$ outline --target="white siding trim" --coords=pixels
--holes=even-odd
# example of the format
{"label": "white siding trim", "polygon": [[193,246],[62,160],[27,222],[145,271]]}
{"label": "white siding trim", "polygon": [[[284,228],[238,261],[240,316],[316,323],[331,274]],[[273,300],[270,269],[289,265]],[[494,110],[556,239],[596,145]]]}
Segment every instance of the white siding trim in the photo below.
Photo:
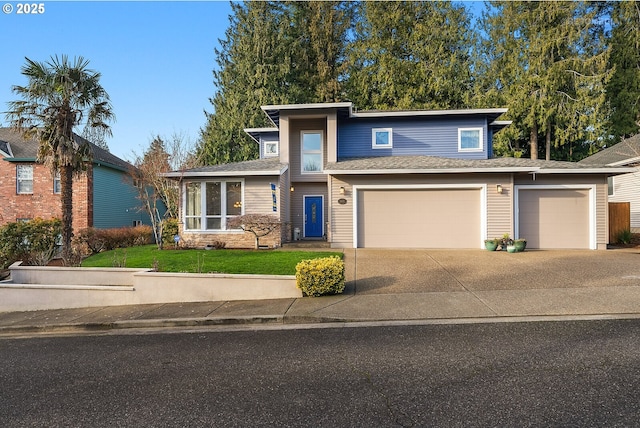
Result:
{"label": "white siding trim", "polygon": [[480,232],[481,238],[478,244],[479,248],[484,248],[484,240],[487,239],[487,183],[470,183],[468,184],[405,184],[397,185],[393,184],[385,185],[355,185],[352,187],[353,197],[353,248],[358,248],[358,192],[361,190],[394,190],[421,189],[425,190],[434,189],[480,189]]}
{"label": "white siding trim", "polygon": [[514,238],[519,238],[519,190],[534,190],[538,189],[543,190],[552,190],[556,189],[560,190],[564,189],[585,190],[589,190],[589,249],[593,250],[597,249],[596,234],[596,189],[597,185],[588,185],[577,184],[573,185],[514,185]]}

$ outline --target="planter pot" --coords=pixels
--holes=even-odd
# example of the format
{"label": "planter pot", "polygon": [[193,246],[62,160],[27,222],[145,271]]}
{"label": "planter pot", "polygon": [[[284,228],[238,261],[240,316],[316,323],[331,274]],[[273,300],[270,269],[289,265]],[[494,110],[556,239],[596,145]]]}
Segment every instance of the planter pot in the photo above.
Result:
{"label": "planter pot", "polygon": [[526,246],[526,240],[516,240],[514,243],[515,248],[517,252],[521,252],[525,250]]}
{"label": "planter pot", "polygon": [[494,251],[497,249],[498,245],[498,243],[494,240],[485,240],[485,248],[489,251]]}
{"label": "planter pot", "polygon": [[507,252],[510,253],[514,253],[516,252],[516,248],[515,245],[507,245]]}

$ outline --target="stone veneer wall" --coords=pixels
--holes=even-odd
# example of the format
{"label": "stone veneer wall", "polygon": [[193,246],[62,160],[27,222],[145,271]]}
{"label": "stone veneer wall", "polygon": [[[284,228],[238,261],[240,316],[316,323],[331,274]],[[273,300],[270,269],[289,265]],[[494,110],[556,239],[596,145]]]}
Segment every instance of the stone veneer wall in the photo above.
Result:
{"label": "stone veneer wall", "polygon": [[[225,248],[238,249],[253,249],[255,246],[255,236],[250,232],[238,232],[210,233],[184,232],[180,224],[180,233],[182,245],[193,247],[204,247],[208,245],[215,245],[216,241],[225,243]],[[260,246],[266,246],[270,248],[276,248],[282,246],[281,234],[279,230],[275,230],[268,235],[260,238]]]}

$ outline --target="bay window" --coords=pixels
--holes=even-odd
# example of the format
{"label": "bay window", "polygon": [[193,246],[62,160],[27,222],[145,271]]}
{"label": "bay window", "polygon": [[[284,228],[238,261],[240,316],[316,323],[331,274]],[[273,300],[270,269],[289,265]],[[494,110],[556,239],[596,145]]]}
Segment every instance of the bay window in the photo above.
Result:
{"label": "bay window", "polygon": [[227,225],[228,221],[234,216],[243,215],[243,181],[220,180],[216,181],[190,182],[185,184],[185,230],[231,230]]}

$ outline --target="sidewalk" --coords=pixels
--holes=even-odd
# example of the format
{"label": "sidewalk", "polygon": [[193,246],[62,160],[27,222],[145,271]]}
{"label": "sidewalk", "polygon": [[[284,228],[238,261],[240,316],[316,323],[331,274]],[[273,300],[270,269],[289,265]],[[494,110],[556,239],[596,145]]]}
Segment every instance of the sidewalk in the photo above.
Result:
{"label": "sidewalk", "polygon": [[346,250],[345,255],[348,285],[343,295],[271,300],[160,304],[0,313],[0,336],[35,333],[92,332],[132,328],[187,327],[250,324],[295,324],[406,321],[457,322],[546,319],[568,317],[623,318],[640,317],[640,251],[623,250],[607,251],[535,251],[518,254],[494,254],[482,251],[380,250]]}

